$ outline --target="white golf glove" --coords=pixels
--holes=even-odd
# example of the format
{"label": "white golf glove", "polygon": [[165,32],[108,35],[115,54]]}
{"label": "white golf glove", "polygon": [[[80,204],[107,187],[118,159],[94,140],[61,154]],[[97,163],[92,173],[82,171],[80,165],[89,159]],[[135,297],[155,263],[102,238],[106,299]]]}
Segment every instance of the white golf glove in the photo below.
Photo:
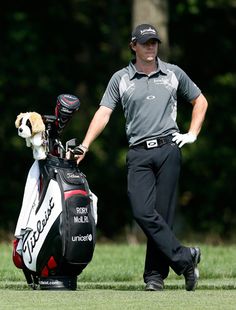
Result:
{"label": "white golf glove", "polygon": [[193,134],[190,132],[189,132],[185,134],[181,134],[177,132],[173,134],[174,139],[173,137],[172,141],[176,143],[179,147],[180,149],[184,144],[189,143],[194,143],[196,141],[197,137],[197,136]]}

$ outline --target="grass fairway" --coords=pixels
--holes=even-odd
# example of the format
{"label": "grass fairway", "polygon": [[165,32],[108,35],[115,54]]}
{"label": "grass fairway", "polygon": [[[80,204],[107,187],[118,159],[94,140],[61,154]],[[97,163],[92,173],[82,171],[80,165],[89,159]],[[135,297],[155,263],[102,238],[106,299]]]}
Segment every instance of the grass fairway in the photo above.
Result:
{"label": "grass fairway", "polygon": [[236,292],[232,290],[198,290],[193,293],[177,290],[168,290],[161,292],[150,292],[127,290],[128,291],[116,290],[103,290],[99,289],[93,290],[88,289],[70,292],[42,291],[17,291],[9,290],[0,290],[1,298],[0,310],[12,309],[27,310],[38,309],[42,310],[49,309],[72,310],[79,309],[88,310],[86,309],[97,310],[111,310],[115,309],[124,310],[128,309],[133,310],[163,309],[167,310],[190,309],[210,309],[214,310],[235,309]]}
{"label": "grass fairway", "polygon": [[145,249],[145,245],[117,245],[113,244],[109,245],[97,244],[93,259],[78,279],[78,286],[77,291],[32,291],[28,289],[21,270],[15,268],[11,260],[11,245],[7,244],[0,244],[0,310],[11,309],[67,309],[119,309],[123,310],[130,309],[183,309],[187,308],[192,309],[236,309],[236,246],[212,246],[200,245],[202,250],[202,261],[200,265],[200,278],[198,288],[195,292],[186,292],[184,288],[184,279],[171,272],[168,278],[165,282],[165,290],[162,292],[147,292],[143,291],[143,284],[142,277]]}

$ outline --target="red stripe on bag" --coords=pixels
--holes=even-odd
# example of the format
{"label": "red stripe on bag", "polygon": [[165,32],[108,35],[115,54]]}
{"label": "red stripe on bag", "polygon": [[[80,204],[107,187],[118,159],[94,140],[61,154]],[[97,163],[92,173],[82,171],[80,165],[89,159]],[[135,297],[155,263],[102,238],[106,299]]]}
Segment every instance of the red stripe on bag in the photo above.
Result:
{"label": "red stripe on bag", "polygon": [[83,190],[70,190],[72,191],[68,191],[64,192],[64,196],[65,200],[71,197],[71,196],[80,194],[81,195],[87,195],[87,192]]}

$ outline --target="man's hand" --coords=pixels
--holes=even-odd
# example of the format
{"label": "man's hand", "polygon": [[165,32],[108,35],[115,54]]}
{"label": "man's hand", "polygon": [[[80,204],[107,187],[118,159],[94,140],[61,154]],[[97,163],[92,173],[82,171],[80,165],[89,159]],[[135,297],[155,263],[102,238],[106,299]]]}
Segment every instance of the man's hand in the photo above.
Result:
{"label": "man's hand", "polygon": [[192,143],[196,141],[197,137],[197,136],[190,132],[189,132],[185,134],[181,134],[176,132],[176,133],[173,134],[174,139],[173,137],[172,141],[176,143],[179,147],[180,149],[184,144],[188,143]]}
{"label": "man's hand", "polygon": [[76,160],[78,166],[79,164],[84,158],[86,153],[85,153],[81,155],[75,155],[74,157]]}
{"label": "man's hand", "polygon": [[78,165],[80,161],[82,161],[88,151],[88,148],[85,146],[81,144],[78,146],[76,146],[73,150],[75,160],[76,158],[77,164]]}

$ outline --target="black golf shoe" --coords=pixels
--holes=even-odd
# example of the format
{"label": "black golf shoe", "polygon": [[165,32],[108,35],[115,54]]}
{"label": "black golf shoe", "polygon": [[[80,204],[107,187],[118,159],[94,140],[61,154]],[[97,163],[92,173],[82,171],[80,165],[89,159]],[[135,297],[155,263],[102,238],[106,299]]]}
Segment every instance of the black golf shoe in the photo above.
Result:
{"label": "black golf shoe", "polygon": [[199,276],[199,271],[197,267],[197,266],[200,261],[201,257],[201,253],[200,248],[196,247],[192,248],[190,248],[192,259],[192,264],[187,267],[183,274],[185,278],[185,287],[187,291],[194,291],[197,285]]}
{"label": "black golf shoe", "polygon": [[164,287],[164,283],[162,279],[160,277],[160,279],[153,281],[153,280],[146,283],[145,290],[148,291],[162,291]]}

